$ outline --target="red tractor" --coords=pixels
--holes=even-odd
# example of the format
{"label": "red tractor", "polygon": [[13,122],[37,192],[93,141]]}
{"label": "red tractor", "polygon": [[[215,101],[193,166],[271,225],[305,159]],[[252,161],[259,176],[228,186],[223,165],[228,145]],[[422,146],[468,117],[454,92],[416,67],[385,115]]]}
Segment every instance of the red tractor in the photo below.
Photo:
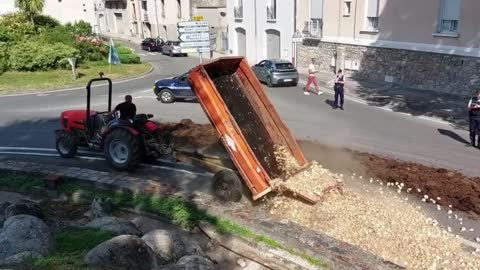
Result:
{"label": "red tractor", "polygon": [[[88,84],[86,88],[87,92],[87,102],[86,110],[76,110],[64,111],[60,118],[62,129],[55,131],[56,135],[56,148],[60,155],[65,158],[70,158],[75,156],[78,147],[87,147],[95,151],[103,151],[107,159],[114,168],[121,170],[130,170],[135,168],[143,160],[153,160],[163,155],[171,154],[173,150],[173,138],[163,130],[158,123],[148,120],[154,116],[150,114],[137,114],[132,121],[118,119],[116,115],[112,115],[112,81],[108,78],[103,78],[101,73],[100,78],[92,79]],[[104,112],[98,112],[90,109],[91,89],[92,82],[108,82],[108,110]]]}

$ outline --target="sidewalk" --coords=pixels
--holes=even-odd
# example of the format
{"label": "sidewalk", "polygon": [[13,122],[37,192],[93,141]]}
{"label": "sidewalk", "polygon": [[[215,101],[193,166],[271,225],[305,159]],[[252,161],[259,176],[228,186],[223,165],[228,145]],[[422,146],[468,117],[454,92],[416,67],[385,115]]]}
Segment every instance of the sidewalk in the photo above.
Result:
{"label": "sidewalk", "polygon": [[[468,97],[452,94],[428,90],[422,90],[404,87],[390,83],[366,81],[348,77],[345,84],[345,93],[346,97],[372,106],[382,107],[390,109],[393,111],[407,113],[416,116],[425,116],[440,119],[448,122],[459,128],[464,128],[468,126],[468,114],[466,110],[466,105],[468,101]],[[333,88],[334,73],[321,72],[317,74],[318,83],[322,90],[334,94]],[[298,68],[300,75],[300,84],[305,85],[307,80],[307,68]]]}

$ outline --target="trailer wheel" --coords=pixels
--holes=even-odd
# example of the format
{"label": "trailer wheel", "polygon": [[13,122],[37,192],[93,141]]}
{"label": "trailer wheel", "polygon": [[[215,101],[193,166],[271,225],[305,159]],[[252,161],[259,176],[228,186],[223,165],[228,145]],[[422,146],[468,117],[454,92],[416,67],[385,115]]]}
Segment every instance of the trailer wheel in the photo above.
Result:
{"label": "trailer wheel", "polygon": [[216,173],[213,178],[213,188],[214,194],[220,198],[220,200],[237,202],[241,200],[242,196],[242,184],[240,179],[237,174],[229,170],[223,170]]}
{"label": "trailer wheel", "polygon": [[56,149],[62,158],[70,158],[74,157],[77,151],[77,146],[75,140],[71,134],[67,132],[63,132],[57,137],[56,142]]}

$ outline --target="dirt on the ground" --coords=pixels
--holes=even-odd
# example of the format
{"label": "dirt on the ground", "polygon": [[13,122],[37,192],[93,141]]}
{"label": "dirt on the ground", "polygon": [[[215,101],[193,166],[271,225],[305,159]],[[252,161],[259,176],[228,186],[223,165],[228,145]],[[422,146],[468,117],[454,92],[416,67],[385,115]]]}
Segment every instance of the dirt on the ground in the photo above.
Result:
{"label": "dirt on the ground", "polygon": [[480,177],[468,178],[458,172],[452,171],[442,168],[433,168],[410,162],[405,162],[376,156],[371,154],[361,153],[355,153],[355,156],[365,165],[368,173],[379,179],[392,183],[404,183],[407,188],[411,188],[419,198],[424,199],[425,195],[438,204],[446,207],[450,205],[455,209],[463,211],[472,214],[480,215]]}
{"label": "dirt on the ground", "polygon": [[[453,209],[460,210],[470,214],[474,217],[480,215],[480,177],[467,177],[458,172],[440,168],[433,168],[421,164],[396,160],[371,154],[336,148],[326,146],[316,142],[299,141],[300,146],[308,160],[316,160],[324,167],[333,172],[346,175],[354,173],[361,175],[365,178],[381,179],[382,182],[403,183],[407,189],[417,190],[416,194],[421,200],[426,195],[433,199],[442,198],[435,203],[445,206],[451,205]],[[175,137],[178,148],[200,148],[218,144],[218,135],[210,124],[199,125],[186,118],[179,123],[167,123],[167,127]]]}
{"label": "dirt on the ground", "polygon": [[202,148],[214,144],[218,143],[219,139],[213,127],[209,124],[196,124],[192,121],[188,119],[184,119],[177,123],[166,123],[162,125],[175,139],[175,146],[177,149],[182,148],[192,148],[190,149]]}

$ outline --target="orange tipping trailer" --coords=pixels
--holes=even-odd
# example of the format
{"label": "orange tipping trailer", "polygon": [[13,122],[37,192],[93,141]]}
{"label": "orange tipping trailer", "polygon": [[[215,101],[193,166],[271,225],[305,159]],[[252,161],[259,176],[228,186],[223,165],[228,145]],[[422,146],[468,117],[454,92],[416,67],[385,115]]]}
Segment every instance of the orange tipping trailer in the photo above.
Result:
{"label": "orange tipping trailer", "polygon": [[257,200],[272,191],[271,180],[282,175],[274,155],[274,146],[279,145],[284,145],[296,159],[301,166],[306,165],[306,160],[296,141],[286,126],[281,120],[278,114],[266,95],[260,83],[251,69],[247,61],[242,57],[224,57],[210,63],[198,66],[189,73],[188,80],[208,118],[216,130],[222,142],[252,195],[253,199]]}

